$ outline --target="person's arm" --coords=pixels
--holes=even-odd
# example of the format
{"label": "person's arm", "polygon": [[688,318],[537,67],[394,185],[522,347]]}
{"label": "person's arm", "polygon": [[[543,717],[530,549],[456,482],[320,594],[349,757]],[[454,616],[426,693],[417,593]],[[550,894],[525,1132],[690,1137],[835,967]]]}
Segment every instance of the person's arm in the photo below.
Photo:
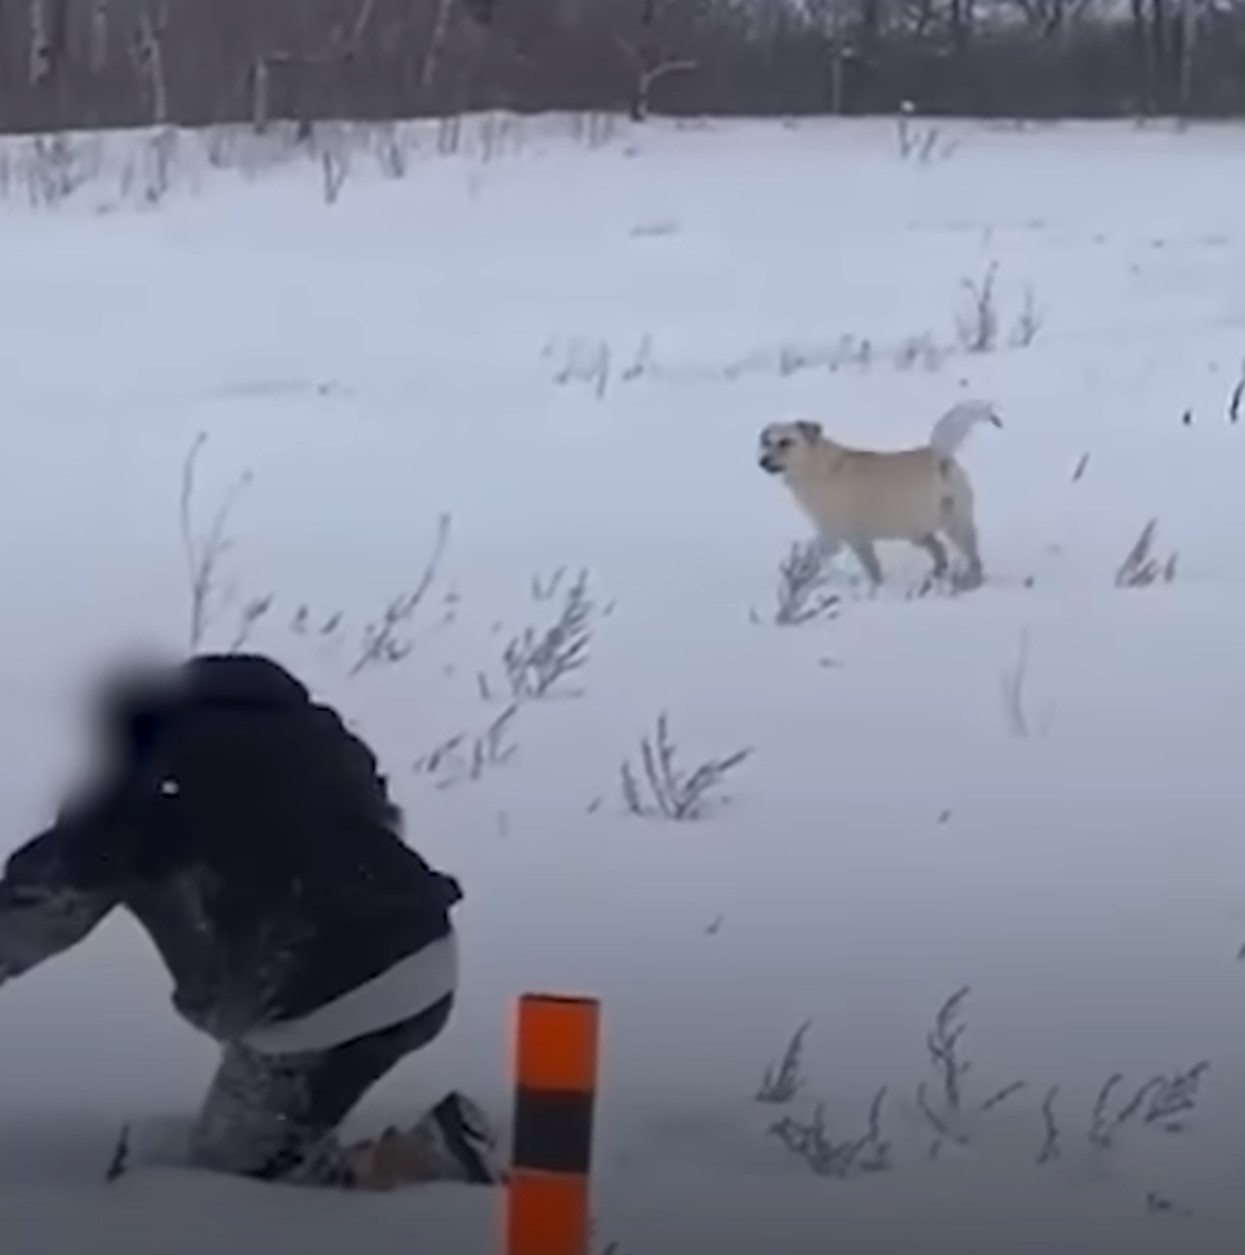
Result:
{"label": "person's arm", "polygon": [[115,797],[65,809],[54,826],[27,842],[9,857],[0,880],[0,985],[80,943],[118,904],[123,877],[119,865],[121,851],[113,844],[114,826],[119,799]]}

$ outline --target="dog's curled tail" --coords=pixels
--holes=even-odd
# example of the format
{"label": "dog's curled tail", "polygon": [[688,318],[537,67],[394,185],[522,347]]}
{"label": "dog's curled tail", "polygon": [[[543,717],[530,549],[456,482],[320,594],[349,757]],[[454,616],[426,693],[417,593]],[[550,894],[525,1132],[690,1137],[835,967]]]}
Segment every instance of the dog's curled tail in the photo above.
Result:
{"label": "dog's curled tail", "polygon": [[1002,422],[991,403],[979,400],[966,400],[956,404],[935,423],[928,444],[939,456],[950,458],[956,455],[975,426],[979,424],[988,424],[1002,428]]}

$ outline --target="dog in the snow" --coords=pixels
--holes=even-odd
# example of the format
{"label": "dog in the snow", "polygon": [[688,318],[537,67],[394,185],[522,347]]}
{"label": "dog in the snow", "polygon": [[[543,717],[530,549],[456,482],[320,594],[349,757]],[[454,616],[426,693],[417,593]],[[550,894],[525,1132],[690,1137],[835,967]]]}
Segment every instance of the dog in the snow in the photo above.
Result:
{"label": "dog in the snow", "polygon": [[936,422],[927,445],[895,451],[873,451],[844,446],[826,435],[819,423],[807,421],[778,422],[767,425],[760,434],[759,466],[769,474],[780,475],[815,527],[827,561],[844,545],[852,551],[875,587],[883,582],[883,572],[875,550],[875,542],[903,540],[923,549],[931,557],[935,579],[948,575],[949,563],[944,538],[963,556],[967,566],[959,582],[966,587],[979,587],[984,577],[974,513],[974,500],[971,482],[956,456],[972,429],[982,423],[1002,428],[1002,421],[990,403],[971,399],[957,404]]}

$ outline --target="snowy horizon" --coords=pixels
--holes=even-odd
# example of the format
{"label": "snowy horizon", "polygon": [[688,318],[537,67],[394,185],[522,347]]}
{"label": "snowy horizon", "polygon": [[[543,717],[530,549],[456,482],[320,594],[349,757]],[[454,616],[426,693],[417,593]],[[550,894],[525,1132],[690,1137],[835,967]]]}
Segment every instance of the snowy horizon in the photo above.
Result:
{"label": "snowy horizon", "polygon": [[[237,483],[204,648],[246,643],[292,668],[373,743],[407,814],[411,844],[463,882],[464,992],[449,1032],[380,1085],[349,1125],[359,1133],[410,1115],[451,1084],[509,1118],[508,1019],[519,992],[550,989],[601,997],[605,1037],[595,1173],[598,1251],[621,1255],[852,1250],[992,1252],[1234,1250],[1239,1244],[1245,884],[1239,757],[1245,705],[1235,626],[1244,605],[1245,429],[1230,417],[1245,370],[1245,229],[1225,189],[1240,158],[1237,126],[1032,125],[872,121],[673,123],[482,115],[453,122],[321,127],[312,150],[237,129],[0,140],[0,346],[10,438],[0,474],[9,641],[4,669],[5,853],[43,824],[74,771],[76,683],[105,657],[143,645],[184,651],[191,609],[178,512],[187,457],[196,452],[191,527],[202,537]],[[207,1178],[177,1164],[177,1138],[202,1098],[216,1052],[173,1014],[163,969],[133,921],[112,917],[79,948],[0,991],[0,1210],[12,1255],[48,1250],[147,1255],[353,1244],[371,1252],[495,1251],[496,1196],[450,1187],[350,1198]],[[886,588],[870,596],[846,556],[824,582],[781,598],[780,566],[809,530],[786,491],[756,467],[757,432],[775,418],[810,417],[842,441],[880,450],[921,443],[940,414],[962,397],[990,398],[1006,425],[976,432],[962,454],[977,493],[987,585],[957,597],[927,587],[924,553],[885,547]],[[695,818],[672,818],[642,768],[663,718],[681,771],[744,752]],[[962,1108],[952,1110],[927,1037],[964,1024]],[[569,609],[583,664],[557,678],[531,650]],[[862,1142],[847,1158],[820,1160],[791,1148],[821,1105],[830,1142]],[[756,1097],[805,1022],[795,1093]],[[120,1126],[131,1125],[134,1153],[120,1181],[103,1182]],[[422,593],[375,644],[396,598]],[[1148,521],[1157,520],[1150,552],[1125,565]]]}

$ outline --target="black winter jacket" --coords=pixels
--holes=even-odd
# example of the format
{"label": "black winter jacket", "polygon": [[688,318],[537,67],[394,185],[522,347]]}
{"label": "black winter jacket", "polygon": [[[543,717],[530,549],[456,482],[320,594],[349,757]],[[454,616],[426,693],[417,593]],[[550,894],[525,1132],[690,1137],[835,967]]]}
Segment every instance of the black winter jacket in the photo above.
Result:
{"label": "black winter jacket", "polygon": [[115,906],[127,907],[147,930],[174,980],[174,1005],[188,1021],[221,1041],[233,1040],[260,1026],[306,1014],[448,933],[450,907],[462,897],[457,881],[433,871],[399,836],[400,818],[370,750],[290,674],[264,657],[201,656],[159,678],[112,689],[100,714],[116,763],[98,788],[64,808],[54,825],[10,856],[0,886],[0,983],[80,942]]}

